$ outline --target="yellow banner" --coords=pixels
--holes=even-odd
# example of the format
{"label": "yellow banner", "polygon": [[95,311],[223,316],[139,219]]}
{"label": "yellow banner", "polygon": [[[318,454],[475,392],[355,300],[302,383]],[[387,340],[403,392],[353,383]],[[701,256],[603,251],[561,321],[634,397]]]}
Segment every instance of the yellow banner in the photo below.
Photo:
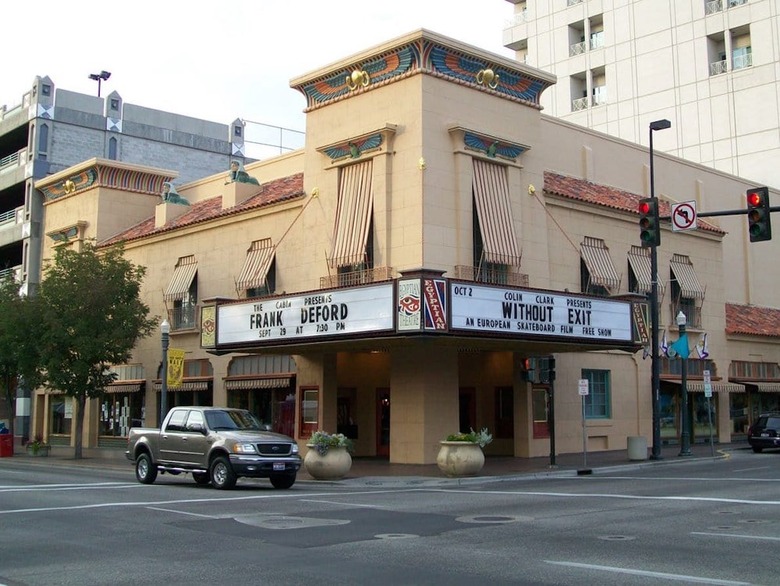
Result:
{"label": "yellow banner", "polygon": [[168,388],[177,388],[182,385],[184,370],[184,361],[185,351],[178,349],[168,349],[168,356],[167,383]]}

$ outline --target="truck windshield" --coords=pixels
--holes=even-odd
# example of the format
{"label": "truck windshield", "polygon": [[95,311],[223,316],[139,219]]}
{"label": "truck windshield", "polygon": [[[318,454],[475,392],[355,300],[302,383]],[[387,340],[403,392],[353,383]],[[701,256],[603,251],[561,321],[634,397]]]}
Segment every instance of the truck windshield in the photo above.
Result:
{"label": "truck windshield", "polygon": [[205,415],[208,426],[211,430],[261,430],[260,424],[256,417],[247,411],[206,411]]}

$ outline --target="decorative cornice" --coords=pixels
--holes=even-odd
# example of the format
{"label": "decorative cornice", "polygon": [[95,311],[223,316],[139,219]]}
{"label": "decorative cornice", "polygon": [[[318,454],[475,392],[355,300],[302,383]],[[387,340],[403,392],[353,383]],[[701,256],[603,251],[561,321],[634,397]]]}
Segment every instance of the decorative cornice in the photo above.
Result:
{"label": "decorative cornice", "polygon": [[390,144],[396,130],[396,125],[388,124],[384,127],[362,135],[343,140],[337,143],[332,144],[317,148],[318,151],[323,153],[330,158],[332,163],[335,163],[347,159],[357,159],[366,154],[383,150],[387,151],[391,148]]}
{"label": "decorative cornice", "polygon": [[73,195],[94,187],[103,187],[144,194],[159,196],[165,183],[176,177],[176,173],[101,159],[93,159],[36,182],[36,186],[43,194],[46,201],[56,200],[64,196]]}
{"label": "decorative cornice", "polygon": [[470,131],[464,131],[464,149],[479,152],[490,158],[494,158],[498,157],[515,162],[518,157],[530,148],[527,146],[500,140],[490,136]]}
{"label": "decorative cornice", "polygon": [[367,52],[357,58],[347,59],[320,75],[293,80],[291,86],[303,93],[307,100],[307,110],[315,109],[329,103],[397,81],[411,75],[421,73],[437,76],[540,109],[540,96],[543,90],[555,83],[555,77],[517,62],[473,48],[442,36],[422,30],[375,49],[376,53]]}

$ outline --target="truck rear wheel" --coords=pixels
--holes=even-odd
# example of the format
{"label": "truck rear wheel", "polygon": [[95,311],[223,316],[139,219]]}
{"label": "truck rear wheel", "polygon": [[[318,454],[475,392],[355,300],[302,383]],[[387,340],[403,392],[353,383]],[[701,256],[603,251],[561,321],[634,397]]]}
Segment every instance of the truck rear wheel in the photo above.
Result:
{"label": "truck rear wheel", "polygon": [[214,487],[218,489],[225,490],[233,488],[237,482],[237,477],[227,457],[223,456],[216,457],[211,465],[210,472],[211,482]]}
{"label": "truck rear wheel", "polygon": [[153,463],[151,457],[148,453],[142,453],[136,458],[135,469],[136,478],[139,482],[145,484],[151,484],[155,482],[158,472],[157,468]]}

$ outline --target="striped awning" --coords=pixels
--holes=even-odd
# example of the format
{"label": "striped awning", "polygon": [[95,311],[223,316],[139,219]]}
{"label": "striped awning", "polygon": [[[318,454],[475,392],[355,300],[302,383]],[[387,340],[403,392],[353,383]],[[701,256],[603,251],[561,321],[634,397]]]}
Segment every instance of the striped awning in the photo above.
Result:
{"label": "striped awning", "polygon": [[[167,389],[168,392],[187,391],[208,391],[211,383],[210,381],[188,381],[184,380],[180,386],[174,388],[169,386]],[[155,392],[160,392],[162,388],[162,384],[161,381],[155,381],[153,384]]]}
{"label": "striped awning", "polygon": [[780,393],[780,383],[758,382],[753,383],[746,383],[756,387],[757,392],[774,393]]}
{"label": "striped awning", "polygon": [[274,257],[274,249],[271,238],[253,241],[247,253],[244,265],[237,281],[237,287],[239,291],[244,291],[251,288],[258,288],[265,285],[268,272]]}
{"label": "striped awning", "polygon": [[136,382],[125,381],[121,381],[108,386],[103,390],[107,393],[125,393],[140,392],[142,389],[145,383],[144,381]]}
{"label": "striped awning", "polygon": [[333,238],[333,248],[329,260],[330,268],[360,264],[366,260],[366,249],[373,211],[372,160],[343,167],[340,171],[340,183]]}
{"label": "striped awning", "polygon": [[[732,393],[743,393],[746,391],[745,386],[746,385],[728,382],[711,382],[711,388],[712,392]],[[687,381],[687,388],[688,392],[705,392],[705,383],[702,381]],[[678,386],[682,385],[681,381],[666,381]]]}
{"label": "striped awning", "polygon": [[670,267],[679,286],[681,297],[689,299],[699,298],[704,299],[704,289],[698,280],[692,264],[688,256],[679,254],[674,254],[670,263]]}
{"label": "striped awning", "polygon": [[472,184],[480,231],[482,236],[485,260],[490,263],[519,266],[522,254],[517,241],[511,210],[511,204],[506,167],[478,159],[473,159],[474,176]]}
{"label": "striped awning", "polygon": [[[651,263],[650,250],[649,248],[633,245],[627,255],[628,261],[636,280],[636,292],[641,293],[650,294],[652,287]],[[660,298],[663,297],[664,283],[659,279],[657,285]]]}
{"label": "striped awning", "polygon": [[234,390],[244,390],[273,389],[280,388],[285,389],[290,387],[292,377],[277,377],[275,378],[262,378],[240,379],[225,379],[225,389],[229,391]]}
{"label": "striped awning", "polygon": [[164,293],[164,301],[170,301],[183,300],[187,295],[193,280],[197,272],[197,262],[193,254],[192,256],[182,257],[178,261],[171,280],[167,288]]}
{"label": "striped awning", "polygon": [[619,288],[620,281],[610,256],[609,251],[604,242],[604,240],[586,236],[581,246],[581,252],[582,258],[590,274],[590,283],[594,285],[601,286],[611,291]]}

